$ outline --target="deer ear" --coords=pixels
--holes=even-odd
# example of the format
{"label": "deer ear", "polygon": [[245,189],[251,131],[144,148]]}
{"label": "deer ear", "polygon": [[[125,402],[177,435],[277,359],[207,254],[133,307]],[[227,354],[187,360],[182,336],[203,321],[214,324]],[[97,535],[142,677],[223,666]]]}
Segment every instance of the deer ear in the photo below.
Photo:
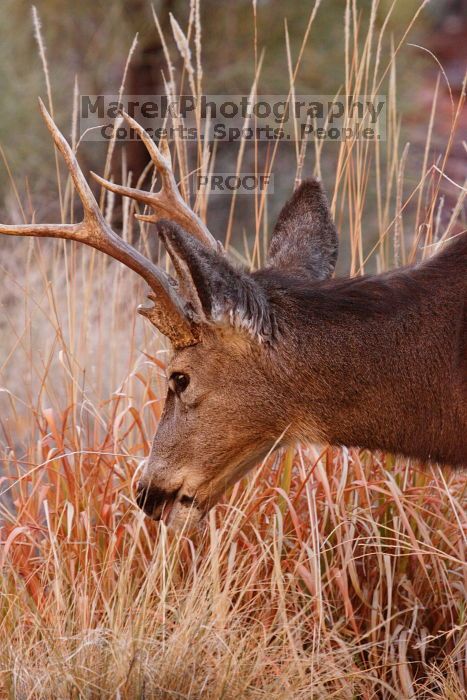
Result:
{"label": "deer ear", "polygon": [[284,269],[305,271],[309,276],[317,280],[324,280],[331,276],[334,270],[337,258],[338,248],[338,236],[329,209],[328,202],[321,185],[316,179],[311,179],[302,183],[297,189],[281,211],[272,236],[269,251],[269,264],[274,267]]}
{"label": "deer ear", "polygon": [[235,268],[222,253],[206,247],[173,221],[162,220],[157,223],[157,230],[171,258],[176,270],[181,292],[199,323],[218,324],[227,323],[234,327],[244,329],[261,342],[268,342],[273,339],[275,326],[265,291],[250,274]]}

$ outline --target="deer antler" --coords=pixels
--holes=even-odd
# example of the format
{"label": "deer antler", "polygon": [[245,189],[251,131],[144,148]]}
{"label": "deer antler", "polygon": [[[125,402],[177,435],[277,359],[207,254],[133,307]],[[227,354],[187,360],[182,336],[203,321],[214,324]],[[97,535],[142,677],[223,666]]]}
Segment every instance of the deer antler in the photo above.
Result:
{"label": "deer antler", "polygon": [[128,123],[139,135],[146,147],[153,163],[161,178],[161,190],[155,193],[115,184],[101,177],[92,171],[92,176],[104,187],[117,194],[129,197],[149,206],[154,210],[155,214],[146,216],[140,215],[138,219],[155,223],[161,219],[169,219],[177,223],[194,236],[207,247],[217,249],[218,244],[200,218],[194,213],[181,196],[174,177],[169,150],[166,146],[159,149],[144,128],[123,110],[122,115]]}
{"label": "deer antler", "polygon": [[[41,100],[39,99],[40,110],[57,148],[63,157],[83,206],[84,212],[83,220],[76,224],[46,224],[0,225],[0,233],[17,236],[33,236],[69,239],[81,242],[107,254],[133,270],[145,280],[153,292],[148,297],[158,305],[150,308],[138,307],[138,311],[145,316],[177,347],[183,347],[194,344],[198,339],[197,329],[184,303],[179,296],[171,278],[138,251],[116,234],[106,222],[78,164],[77,160],[68,143],[57,127]],[[170,181],[168,170],[165,178]]]}

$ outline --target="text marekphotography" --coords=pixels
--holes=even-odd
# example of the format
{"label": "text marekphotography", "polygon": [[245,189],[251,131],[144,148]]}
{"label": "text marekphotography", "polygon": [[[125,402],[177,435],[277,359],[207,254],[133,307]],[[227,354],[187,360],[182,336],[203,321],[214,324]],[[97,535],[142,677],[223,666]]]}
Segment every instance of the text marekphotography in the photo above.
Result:
{"label": "text marekphotography", "polygon": [[154,140],[218,141],[223,142],[250,141],[300,141],[310,139],[341,141],[346,140],[386,140],[387,99],[385,95],[366,96],[362,95],[333,96],[295,95],[293,99],[282,95],[204,95],[197,99],[188,95],[181,95],[170,98],[166,95],[127,96],[123,98],[116,95],[80,95],[79,128],[81,139],[90,141],[129,140],[138,138],[136,132],[121,115],[124,111],[140,123]]}

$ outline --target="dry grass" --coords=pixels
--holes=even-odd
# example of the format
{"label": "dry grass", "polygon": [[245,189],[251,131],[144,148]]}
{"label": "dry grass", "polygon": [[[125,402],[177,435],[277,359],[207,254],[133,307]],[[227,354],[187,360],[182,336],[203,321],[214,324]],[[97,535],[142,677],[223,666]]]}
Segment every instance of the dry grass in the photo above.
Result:
{"label": "dry grass", "polygon": [[[0,686],[3,697],[34,698],[102,697],[123,698],[460,698],[464,694],[466,649],[465,476],[361,451],[304,447],[271,457],[251,478],[240,482],[211,514],[205,528],[192,536],[176,535],[147,520],[132,502],[132,477],[157,426],[163,397],[165,350],[126,300],[142,298],[142,285],[119,266],[77,246],[15,240],[2,243],[3,354],[0,367],[2,478],[0,613]],[[341,143],[335,157],[333,203],[337,220],[347,224],[352,274],[359,274],[376,255],[379,268],[432,251],[431,243],[457,232],[465,189],[456,186],[452,214],[440,209],[440,196],[464,98],[453,104],[451,129],[442,151],[431,152],[431,114],[426,114],[427,138],[418,172],[401,145],[395,74],[396,58],[372,24],[363,35],[349,3],[343,39],[347,41],[344,93],[389,92],[389,141]],[[255,239],[247,256],[256,264],[263,254],[268,204],[266,198],[256,201]],[[366,209],[377,210],[379,239],[369,246],[361,230]],[[323,167],[327,146],[308,144],[304,170]],[[173,145],[183,169],[189,160],[182,142]],[[192,88],[198,90],[199,65],[187,71]],[[132,237],[131,210],[125,211],[123,235]],[[195,11],[188,32],[195,47],[198,40]],[[63,181],[63,213],[69,210],[69,190]],[[179,32],[178,42],[188,64],[191,60]],[[434,87],[433,119],[435,123],[439,85]],[[151,232],[143,230],[139,242],[145,247]],[[297,70],[290,58],[291,87]],[[202,213],[209,202],[198,201]]]}

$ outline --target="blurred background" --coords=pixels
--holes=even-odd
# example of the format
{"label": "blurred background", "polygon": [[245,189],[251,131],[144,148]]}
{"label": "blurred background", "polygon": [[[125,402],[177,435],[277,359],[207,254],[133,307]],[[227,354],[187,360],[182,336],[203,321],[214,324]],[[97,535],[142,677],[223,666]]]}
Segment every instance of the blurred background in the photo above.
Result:
{"label": "blurred background", "polygon": [[[81,94],[116,94],[121,84],[125,61],[136,33],[139,41],[129,67],[125,92],[129,94],[163,94],[166,63],[149,1],[143,0],[84,0],[73,4],[57,0],[37,0],[37,8],[47,49],[56,119],[66,135],[70,135],[75,79]],[[257,92],[265,94],[288,94],[289,84],[285,35],[288,31],[291,57],[297,59],[313,3],[258,0],[254,22],[254,4],[249,0],[204,0],[201,4],[203,75],[203,91],[207,94],[248,94],[255,74],[255,33],[257,52],[265,51]],[[32,209],[39,221],[58,213],[55,166],[48,137],[37,110],[37,95],[45,96],[45,84],[28,0],[2,0],[0,7],[0,83],[2,99],[0,126],[0,144],[24,199],[22,187],[28,177]],[[410,146],[406,177],[410,185],[410,170],[416,171],[423,156],[427,125],[425,117],[431,106],[435,81],[440,69],[431,51],[441,63],[455,98],[461,89],[467,58],[467,0],[439,0],[427,4],[398,52],[397,67],[398,113],[401,150],[408,141]],[[320,4],[294,86],[297,94],[333,95],[343,86],[345,0],[328,0]],[[382,50],[383,56],[398,44],[410,19],[422,3],[418,0],[395,2],[383,0],[377,4],[375,23],[378,31],[387,22]],[[293,144],[281,144],[273,169],[275,177],[275,196],[267,198],[270,215],[273,219],[292,186],[296,163]],[[170,30],[169,13],[174,14],[182,28],[186,28],[190,12],[190,0],[158,0],[154,5],[176,69],[184,67]],[[224,238],[230,205],[228,196],[215,196],[209,203],[208,222],[217,238]],[[5,163],[0,164],[0,215],[5,222],[19,217]],[[432,148],[445,141],[450,125],[441,113],[451,111],[449,88],[442,78]],[[83,169],[103,170],[106,144],[84,143],[79,151]],[[147,162],[145,149],[136,141],[126,145],[127,166],[136,180]],[[234,172],[239,143],[219,145],[215,168],[220,172]],[[461,144],[466,131],[452,148],[447,172],[454,181],[462,181],[465,151]],[[234,240],[247,231],[255,204],[245,196],[234,220]],[[325,143],[321,176],[332,192],[336,153],[335,144]],[[362,42],[371,16],[371,0],[358,2],[359,31]],[[369,243],[376,236],[374,211],[364,211]],[[243,171],[252,171],[255,148],[247,148]],[[267,159],[267,145],[259,144],[259,161]],[[303,175],[312,172],[313,160],[309,158]],[[449,182],[442,183],[449,198]]]}

